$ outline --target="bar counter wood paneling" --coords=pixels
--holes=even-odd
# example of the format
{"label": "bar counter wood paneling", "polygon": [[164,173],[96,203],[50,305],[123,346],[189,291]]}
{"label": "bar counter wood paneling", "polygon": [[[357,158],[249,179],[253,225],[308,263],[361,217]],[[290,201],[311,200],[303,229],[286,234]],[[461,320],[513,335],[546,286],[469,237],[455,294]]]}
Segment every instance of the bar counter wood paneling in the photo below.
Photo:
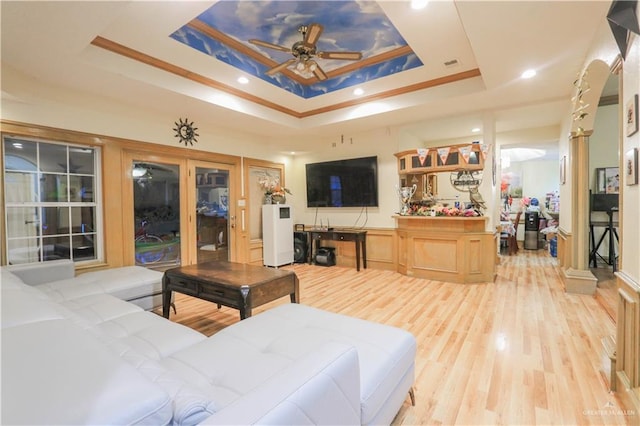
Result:
{"label": "bar counter wood paneling", "polygon": [[398,244],[398,272],[410,276],[454,283],[470,283],[493,282],[496,274],[497,240],[499,235],[485,230],[486,217],[402,216],[394,216],[397,222]]}

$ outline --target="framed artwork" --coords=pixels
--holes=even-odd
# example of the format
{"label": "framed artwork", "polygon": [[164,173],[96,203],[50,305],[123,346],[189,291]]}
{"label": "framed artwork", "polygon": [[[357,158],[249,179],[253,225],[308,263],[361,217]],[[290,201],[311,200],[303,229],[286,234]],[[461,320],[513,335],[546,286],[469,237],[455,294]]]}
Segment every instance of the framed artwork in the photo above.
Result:
{"label": "framed artwork", "polygon": [[505,183],[506,195],[507,197],[518,198],[523,198],[522,176],[520,171],[515,172],[510,172],[502,173],[501,180]]}
{"label": "framed artwork", "polygon": [[560,165],[560,182],[561,184],[565,184],[566,182],[566,164],[567,162],[566,155],[562,157]]}
{"label": "framed artwork", "polygon": [[609,167],[605,169],[605,193],[610,194],[619,193],[619,167]]}
{"label": "framed artwork", "polygon": [[625,173],[625,181],[626,185],[634,185],[638,184],[638,148],[634,148],[626,152],[625,157],[625,167],[624,165]]}
{"label": "framed artwork", "polygon": [[631,136],[637,132],[638,132],[638,94],[635,94],[627,104],[626,109],[626,132],[627,136]]}

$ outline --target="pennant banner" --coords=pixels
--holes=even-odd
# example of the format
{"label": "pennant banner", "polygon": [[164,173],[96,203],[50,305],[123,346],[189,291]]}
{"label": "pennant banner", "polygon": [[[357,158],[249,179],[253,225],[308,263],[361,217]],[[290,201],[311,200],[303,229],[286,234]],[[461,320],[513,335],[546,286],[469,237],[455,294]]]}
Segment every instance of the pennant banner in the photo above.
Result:
{"label": "pennant banner", "polygon": [[428,154],[428,149],[426,148],[419,148],[417,150],[419,161],[421,166],[424,166],[424,164]]}
{"label": "pennant banner", "polygon": [[471,146],[459,147],[458,150],[464,160],[468,165],[469,161],[469,158],[472,150],[472,146],[470,145]]}
{"label": "pennant banner", "polygon": [[491,144],[481,144],[480,146],[483,159],[486,160],[486,157],[491,148]]}
{"label": "pennant banner", "polygon": [[450,147],[443,147],[437,149],[438,154],[443,164],[446,164],[446,161],[449,155],[450,149]]}

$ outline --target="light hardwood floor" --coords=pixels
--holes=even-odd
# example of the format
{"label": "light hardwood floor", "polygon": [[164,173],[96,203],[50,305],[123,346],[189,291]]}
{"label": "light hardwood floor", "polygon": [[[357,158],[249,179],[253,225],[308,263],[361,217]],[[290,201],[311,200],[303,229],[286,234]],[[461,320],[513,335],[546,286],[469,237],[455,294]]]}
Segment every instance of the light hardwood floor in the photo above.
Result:
{"label": "light hardwood floor", "polygon": [[[414,334],[418,343],[415,380],[416,406],[411,406],[407,399],[394,421],[397,425],[548,425],[555,424],[578,425],[640,425],[639,414],[624,412],[615,395],[609,392],[601,341],[604,336],[616,334],[614,320],[593,296],[566,294],[563,289],[555,259],[542,250],[534,251],[521,250],[516,256],[503,256],[495,283],[470,285],[446,283],[413,278],[386,271],[314,266],[299,264],[286,267],[295,271],[300,280],[301,303],[336,312],[404,328]],[[177,294],[177,313],[170,318],[209,335],[240,320],[237,311]],[[254,314],[289,301],[288,297],[254,309]]]}

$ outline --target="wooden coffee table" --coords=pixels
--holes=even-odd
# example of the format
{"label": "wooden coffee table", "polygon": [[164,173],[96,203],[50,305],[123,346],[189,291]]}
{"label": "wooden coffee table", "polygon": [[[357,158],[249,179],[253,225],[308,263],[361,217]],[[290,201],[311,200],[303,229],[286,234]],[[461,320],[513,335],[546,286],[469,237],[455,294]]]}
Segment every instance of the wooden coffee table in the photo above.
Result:
{"label": "wooden coffee table", "polygon": [[241,320],[251,316],[252,308],[259,306],[289,294],[292,303],[299,303],[299,282],[296,274],[292,271],[224,261],[215,261],[195,265],[173,268],[165,271],[163,278],[163,316],[169,319],[172,291],[184,294],[221,305],[239,309]]}

